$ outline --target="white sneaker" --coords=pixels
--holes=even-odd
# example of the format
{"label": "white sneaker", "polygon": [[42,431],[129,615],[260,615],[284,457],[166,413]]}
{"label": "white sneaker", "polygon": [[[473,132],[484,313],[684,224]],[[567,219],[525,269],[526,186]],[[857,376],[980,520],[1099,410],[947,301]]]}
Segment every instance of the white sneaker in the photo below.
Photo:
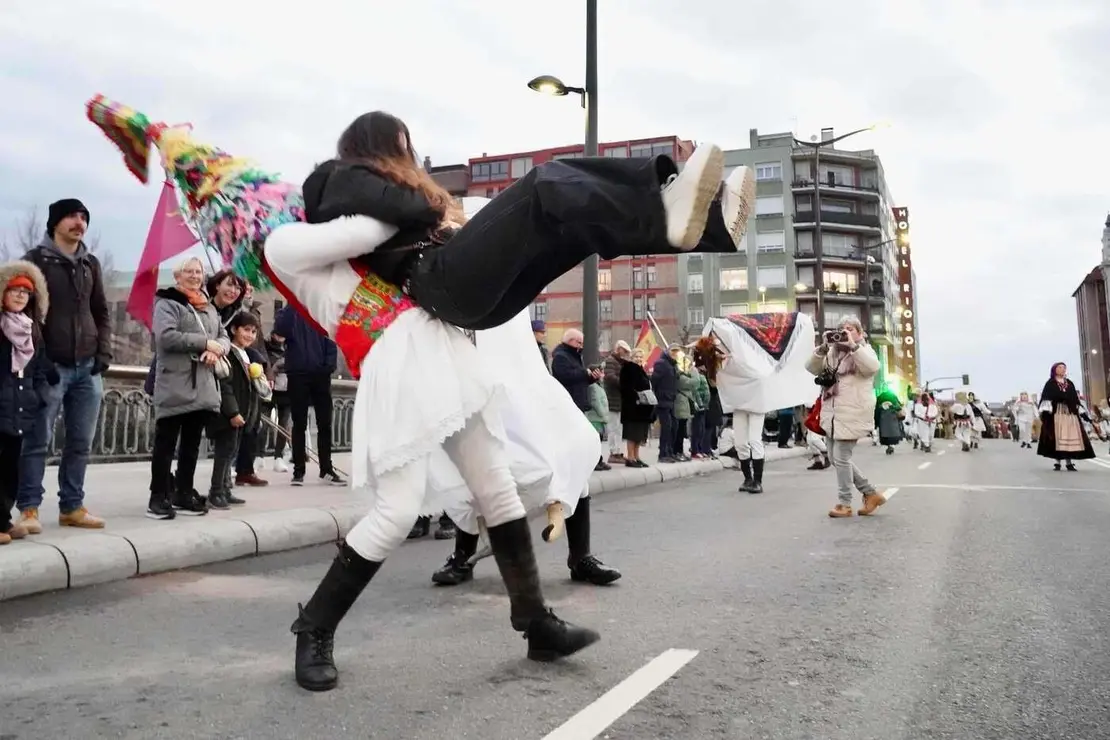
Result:
{"label": "white sneaker", "polygon": [[286,463],[283,459],[274,459],[273,464],[273,470],[277,472],[288,472],[288,467]]}
{"label": "white sneaker", "polygon": [[726,179],[721,201],[722,212],[727,230],[738,250],[745,236],[750,217],[753,213],[756,196],[756,185],[754,169],[744,166],[738,166]]}
{"label": "white sneaker", "polygon": [[680,173],[674,176],[662,187],[662,198],[666,216],[668,241],[674,247],[683,251],[689,251],[696,247],[704,232],[709,208],[721,185],[724,167],[724,154],[718,146],[706,143],[697,148]]}

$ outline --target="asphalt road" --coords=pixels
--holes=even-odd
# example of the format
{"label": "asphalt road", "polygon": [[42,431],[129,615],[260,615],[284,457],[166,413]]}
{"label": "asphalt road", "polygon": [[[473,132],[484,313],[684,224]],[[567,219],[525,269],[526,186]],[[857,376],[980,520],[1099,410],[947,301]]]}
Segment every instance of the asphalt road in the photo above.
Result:
{"label": "asphalt road", "polygon": [[[524,642],[508,628],[507,603],[492,560],[483,562],[473,583],[454,589],[434,588],[428,580],[451,546],[431,539],[404,545],[355,607],[338,634],[339,690],[312,696],[293,684],[291,621],[325,569],[332,550],[318,548],[0,604],[0,740],[55,738],[480,738],[484,740],[539,740],[566,723],[609,713],[615,719],[600,736],[613,740],[782,738],[861,739],[1004,738],[1106,738],[1110,700],[1110,458],[1063,473],[1009,442],[988,442],[978,453],[964,454],[942,442],[929,457],[902,447],[891,457],[865,447],[858,458],[872,481],[898,491],[873,519],[831,520],[825,514],[835,500],[832,472],[806,472],[800,459],[770,466],[762,497],[736,493],[739,475],[730,473],[599,496],[594,503],[595,552],[626,574],[611,588],[599,589],[567,581],[564,544],[538,545],[549,598],[561,616],[601,629],[603,641],[570,661],[540,666],[524,660]],[[625,680],[649,663],[657,675]]]}

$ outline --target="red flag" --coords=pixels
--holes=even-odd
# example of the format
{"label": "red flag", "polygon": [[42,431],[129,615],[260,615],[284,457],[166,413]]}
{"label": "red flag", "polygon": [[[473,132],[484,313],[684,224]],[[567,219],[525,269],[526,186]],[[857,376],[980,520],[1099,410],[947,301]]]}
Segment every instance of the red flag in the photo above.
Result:
{"label": "red flag", "polygon": [[158,279],[159,268],[162,263],[187,250],[198,241],[188,227],[180,211],[172,182],[166,181],[159,199],[127,303],[127,312],[148,329],[152,329],[153,306]]}
{"label": "red flag", "polygon": [[649,373],[655,362],[662,354],[662,349],[656,340],[655,334],[648,319],[644,319],[635,345],[635,349],[642,350],[646,356],[646,360],[645,365]]}

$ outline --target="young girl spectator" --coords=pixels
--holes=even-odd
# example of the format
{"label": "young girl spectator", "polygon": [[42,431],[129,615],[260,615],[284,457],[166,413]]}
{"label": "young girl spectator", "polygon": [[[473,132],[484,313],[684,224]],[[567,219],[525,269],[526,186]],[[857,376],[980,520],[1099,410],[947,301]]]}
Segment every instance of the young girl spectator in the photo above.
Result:
{"label": "young girl spectator", "polygon": [[48,384],[55,385],[59,382],[57,371],[43,353],[40,327],[49,305],[45,279],[38,267],[28,262],[16,261],[0,266],[0,283],[3,287],[2,308],[0,315],[0,546],[25,537],[30,533],[22,523],[12,523],[11,511],[15,503],[19,480],[19,464],[24,434],[30,430],[44,404],[43,395]]}

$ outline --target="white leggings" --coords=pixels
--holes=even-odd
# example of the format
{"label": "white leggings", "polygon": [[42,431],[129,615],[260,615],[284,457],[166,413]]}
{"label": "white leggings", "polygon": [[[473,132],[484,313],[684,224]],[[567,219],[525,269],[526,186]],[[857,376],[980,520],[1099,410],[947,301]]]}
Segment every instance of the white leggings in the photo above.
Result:
{"label": "white leggings", "polygon": [[[525,517],[526,513],[510,471],[507,453],[502,442],[491,433],[479,415],[474,415],[463,429],[443,442],[443,448],[458,470],[474,498],[476,507],[488,526],[492,527]],[[428,459],[424,458],[379,477],[375,504],[371,511],[356,524],[346,537],[346,543],[362,557],[375,562],[383,562],[395,548],[404,542],[414,522],[421,513],[428,477]]]}
{"label": "white leggings", "polygon": [[752,413],[740,411],[733,411],[733,427],[735,435],[735,443],[739,461],[743,461],[751,459],[761,460],[765,458],[765,447],[762,436],[763,432],[765,415],[761,413]]}

